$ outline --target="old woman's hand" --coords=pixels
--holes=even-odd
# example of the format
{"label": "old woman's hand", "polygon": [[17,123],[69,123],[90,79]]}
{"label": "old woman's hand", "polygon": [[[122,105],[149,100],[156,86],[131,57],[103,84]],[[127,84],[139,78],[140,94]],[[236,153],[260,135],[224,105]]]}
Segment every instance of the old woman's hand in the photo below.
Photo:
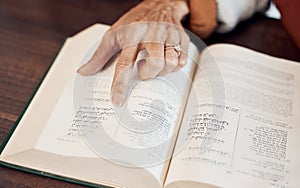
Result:
{"label": "old woman's hand", "polygon": [[100,71],[112,56],[121,51],[117,62],[111,92],[111,101],[116,106],[121,106],[125,101],[129,91],[129,85],[133,68],[138,54],[141,50],[146,51],[144,60],[138,64],[138,76],[143,80],[153,78],[157,76],[161,76],[177,70],[186,64],[186,53],[181,52],[188,52],[189,38],[181,25],[181,20],[189,11],[186,1],[182,0],[145,0],[125,14],[116,22],[112,26],[106,33],[96,51],[88,63],[79,68],[78,73],[82,75],[89,75]]}

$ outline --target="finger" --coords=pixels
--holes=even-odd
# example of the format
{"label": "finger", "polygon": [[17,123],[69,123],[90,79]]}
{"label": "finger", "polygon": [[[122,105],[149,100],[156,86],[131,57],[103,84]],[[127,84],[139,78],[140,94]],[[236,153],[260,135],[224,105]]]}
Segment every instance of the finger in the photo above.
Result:
{"label": "finger", "polygon": [[174,70],[174,71],[178,71],[181,68],[186,65],[188,56],[187,53],[188,55],[189,44],[190,40],[188,35],[183,31],[181,31],[180,34],[181,37],[180,38],[181,53],[180,53],[178,65]]}
{"label": "finger", "polygon": [[132,23],[118,28],[118,32],[119,40],[118,38],[119,43],[122,48],[123,49],[134,45],[138,45],[143,37],[144,37],[146,32],[147,32],[148,26],[149,25],[145,22],[139,22],[135,23]]}
{"label": "finger", "polygon": [[77,72],[78,73],[82,75],[90,75],[95,73],[101,70],[111,57],[119,51],[119,46],[117,41],[116,40],[115,33],[109,32],[111,33],[107,33],[104,35],[100,44],[94,53],[91,59],[85,64],[78,69]]}
{"label": "finger", "polygon": [[136,58],[137,54],[137,46],[135,45],[123,49],[119,57],[115,68],[115,72],[111,89],[111,100],[114,106],[121,106],[125,101],[133,84],[134,80],[132,79],[134,78],[133,71],[133,64]]}
{"label": "finger", "polygon": [[[166,25],[165,23],[157,22],[149,22],[149,27],[144,37],[140,46],[139,50],[141,50],[145,49],[146,53],[146,57],[144,61],[141,61],[137,64],[139,76],[142,80],[146,80],[151,79],[155,77],[160,73],[163,68],[165,63],[164,60],[164,47],[165,41],[167,37],[166,29]],[[161,14],[159,19],[163,19],[165,15]]]}
{"label": "finger", "polygon": [[180,38],[179,34],[176,29],[176,27],[170,26],[168,29],[167,33],[168,33],[166,41],[166,44],[164,52],[165,59],[165,65],[161,72],[160,71],[159,76],[163,76],[171,72],[177,67],[178,63],[178,59],[179,53],[171,46],[178,45],[179,43],[179,38]]}
{"label": "finger", "polygon": [[144,43],[141,49],[145,49],[146,51],[146,57],[144,61],[140,62],[138,62],[138,70],[139,76],[142,80],[146,80],[151,79],[155,77],[160,73],[163,68],[165,63],[164,60],[164,44],[158,43]]}

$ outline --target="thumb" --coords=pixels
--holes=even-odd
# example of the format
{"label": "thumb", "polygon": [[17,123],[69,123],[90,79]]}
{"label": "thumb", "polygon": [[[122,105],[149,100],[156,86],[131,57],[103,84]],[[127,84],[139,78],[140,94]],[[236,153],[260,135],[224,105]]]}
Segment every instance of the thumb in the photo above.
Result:
{"label": "thumb", "polygon": [[100,71],[112,56],[117,53],[117,52],[120,48],[116,39],[115,33],[109,32],[104,35],[100,44],[93,55],[91,59],[85,64],[78,69],[77,72],[78,73],[82,75],[90,75]]}
{"label": "thumb", "polygon": [[208,37],[215,29],[217,26],[217,8],[216,1],[214,0],[200,0],[202,1],[196,0],[190,0],[190,5],[189,3],[190,9],[190,29],[197,35],[201,38],[204,39]]}

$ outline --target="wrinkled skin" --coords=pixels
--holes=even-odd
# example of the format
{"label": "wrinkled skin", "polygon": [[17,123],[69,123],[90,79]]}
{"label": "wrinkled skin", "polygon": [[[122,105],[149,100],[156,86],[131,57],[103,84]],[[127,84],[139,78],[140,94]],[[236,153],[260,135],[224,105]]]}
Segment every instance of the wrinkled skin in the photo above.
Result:
{"label": "wrinkled skin", "polygon": [[[138,76],[143,80],[151,79],[157,76],[162,76],[179,69],[186,64],[187,57],[186,56],[189,44],[189,39],[182,26],[180,21],[189,11],[186,0],[146,0],[134,7],[113,24],[111,28],[105,34],[99,46],[89,61],[84,65],[78,69],[78,73],[82,75],[90,75],[99,72],[113,55],[120,52],[116,66],[111,92],[111,101],[116,106],[121,106],[125,101],[129,91],[129,85],[132,75],[132,70],[135,65],[137,56],[140,51],[145,50],[146,54],[142,61],[138,63]],[[183,53],[178,53],[172,46],[179,44]]]}

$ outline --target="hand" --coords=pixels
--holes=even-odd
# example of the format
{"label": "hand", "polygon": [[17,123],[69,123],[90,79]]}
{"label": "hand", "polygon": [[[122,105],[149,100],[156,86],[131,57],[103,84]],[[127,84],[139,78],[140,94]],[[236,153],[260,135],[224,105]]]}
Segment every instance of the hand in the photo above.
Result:
{"label": "hand", "polygon": [[[177,70],[186,64],[186,54],[188,50],[189,42],[189,38],[181,25],[180,21],[188,12],[188,7],[186,1],[180,0],[145,0],[125,14],[116,22],[112,26],[105,34],[99,46],[88,63],[79,68],[77,72],[82,75],[89,75],[100,71],[111,57],[121,50],[116,66],[111,91],[111,101],[116,106],[121,106],[125,101],[130,88],[130,81],[132,72],[138,53],[142,50],[146,51],[146,55],[143,61],[138,64],[138,74],[140,78],[144,80],[153,78],[157,76],[161,76]],[[179,52],[169,45],[177,45],[179,44],[183,53]]]}

